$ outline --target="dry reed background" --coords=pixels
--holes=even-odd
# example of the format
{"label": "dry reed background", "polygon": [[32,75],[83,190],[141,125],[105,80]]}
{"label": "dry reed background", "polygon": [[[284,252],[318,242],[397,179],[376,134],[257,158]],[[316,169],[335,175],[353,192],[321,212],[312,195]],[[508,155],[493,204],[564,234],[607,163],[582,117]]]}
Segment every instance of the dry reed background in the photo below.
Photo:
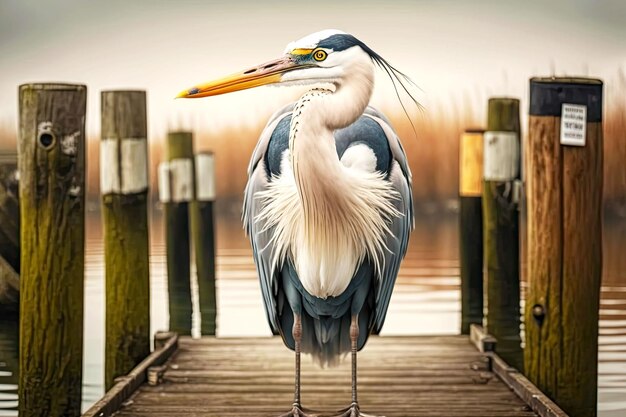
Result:
{"label": "dry reed background", "polygon": [[[475,100],[466,97],[453,107],[429,109],[414,121],[417,133],[417,138],[407,117],[401,112],[386,112],[403,141],[413,173],[414,193],[419,209],[429,212],[455,208],[458,186],[458,144],[460,135],[465,128],[484,126],[481,117],[485,112],[476,110]],[[212,150],[216,153],[217,190],[218,199],[224,202],[232,202],[226,207],[235,207],[241,199],[246,180],[246,169],[248,161],[264,123],[260,121],[255,125],[234,125],[228,128],[211,132],[203,131],[195,132],[196,150]],[[616,78],[605,83],[604,154],[604,196],[606,207],[620,216],[626,216],[626,75],[622,69]],[[91,208],[98,208],[98,191],[99,153],[98,138],[90,137],[88,143],[88,194]],[[156,178],[157,166],[162,157],[164,149],[164,137],[151,136],[150,165],[154,199],[156,195]],[[17,123],[4,120],[0,124],[0,150],[16,149]]]}

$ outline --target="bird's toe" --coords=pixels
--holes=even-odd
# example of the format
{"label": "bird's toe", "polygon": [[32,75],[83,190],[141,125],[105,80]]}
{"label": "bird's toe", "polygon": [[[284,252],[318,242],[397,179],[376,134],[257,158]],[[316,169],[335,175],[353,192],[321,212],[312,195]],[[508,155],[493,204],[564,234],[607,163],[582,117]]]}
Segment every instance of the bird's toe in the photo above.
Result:
{"label": "bird's toe", "polygon": [[359,405],[357,404],[352,404],[351,406],[347,408],[342,410],[337,414],[329,417],[386,417],[377,415],[367,414],[361,411]]}
{"label": "bird's toe", "polygon": [[288,412],[279,416],[280,417],[322,417],[320,414],[313,412],[309,409],[303,408],[300,406],[294,406],[291,411]]}

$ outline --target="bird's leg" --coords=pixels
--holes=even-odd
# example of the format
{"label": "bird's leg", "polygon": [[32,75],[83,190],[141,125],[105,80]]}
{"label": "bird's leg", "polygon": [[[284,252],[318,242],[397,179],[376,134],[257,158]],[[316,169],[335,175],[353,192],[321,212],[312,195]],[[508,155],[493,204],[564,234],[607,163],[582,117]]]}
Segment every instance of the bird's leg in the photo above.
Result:
{"label": "bird's leg", "polygon": [[351,321],[350,329],[352,373],[352,404],[346,409],[342,410],[337,417],[377,417],[369,414],[361,413],[357,397],[357,355],[359,331],[358,315],[353,315]]}
{"label": "bird's leg", "polygon": [[301,350],[302,330],[301,315],[296,313],[294,320],[293,331],[292,331],[295,343],[295,383],[294,402],[293,404],[294,408],[301,408],[301,397],[300,393],[301,377]]}
{"label": "bird's leg", "polygon": [[357,417],[362,416],[359,409],[357,394],[357,353],[359,332],[358,315],[353,315],[351,321],[350,329],[351,351],[352,393],[352,401],[351,405],[344,413],[342,417]]}
{"label": "bird's leg", "polygon": [[291,411],[279,417],[317,417],[317,415],[305,413],[301,405],[300,387],[301,363],[301,351],[302,329],[301,317],[300,314],[294,314],[294,321],[292,333],[295,343],[295,381],[294,400]]}
{"label": "bird's leg", "polygon": [[358,322],[358,315],[353,315],[351,320],[350,331],[351,348],[351,352],[352,390],[352,402],[351,406],[358,410],[357,391],[357,352],[359,331]]}

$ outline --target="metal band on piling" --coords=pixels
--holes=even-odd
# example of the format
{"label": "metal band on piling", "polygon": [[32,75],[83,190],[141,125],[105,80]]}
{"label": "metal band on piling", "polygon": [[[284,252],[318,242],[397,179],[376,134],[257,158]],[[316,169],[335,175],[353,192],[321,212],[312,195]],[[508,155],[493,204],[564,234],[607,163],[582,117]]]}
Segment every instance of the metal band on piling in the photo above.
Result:
{"label": "metal band on piling", "polygon": [[211,152],[202,152],[195,155],[195,170],[196,178],[195,182],[196,186],[196,201],[214,201],[216,196],[215,173],[215,163],[214,154]]}

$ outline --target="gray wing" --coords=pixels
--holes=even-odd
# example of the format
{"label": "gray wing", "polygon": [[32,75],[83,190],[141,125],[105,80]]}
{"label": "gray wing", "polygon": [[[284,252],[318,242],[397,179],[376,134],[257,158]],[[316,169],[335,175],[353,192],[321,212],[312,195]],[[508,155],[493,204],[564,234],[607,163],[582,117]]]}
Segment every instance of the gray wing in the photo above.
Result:
{"label": "gray wing", "polygon": [[[400,141],[396,133],[391,126],[389,121],[382,113],[378,112],[374,107],[368,106],[365,111],[365,115],[376,121],[381,127],[385,133],[394,160],[397,161],[408,183],[410,189],[411,189],[412,177],[405,151],[404,150]],[[413,203],[412,194],[410,194],[410,203],[411,219],[413,219]],[[413,225],[413,220],[410,224]]]}
{"label": "gray wing", "polygon": [[383,266],[382,275],[378,281],[375,302],[375,311],[372,332],[377,335],[382,329],[401,262],[406,253],[410,232],[413,226],[413,199],[411,189],[411,174],[406,156],[399,139],[387,120],[371,108],[368,108],[367,115],[379,123],[386,135],[393,159],[388,179],[399,196],[394,202],[394,206],[402,215],[393,219],[389,227],[390,233],[384,238],[387,249],[384,253],[382,261]]}
{"label": "gray wing", "polygon": [[272,133],[280,121],[291,113],[293,105],[289,105],[275,113],[270,120],[261,135],[253,153],[248,170],[248,182],[244,191],[243,218],[245,228],[251,242],[255,262],[259,276],[260,283],[266,315],[272,331],[275,335],[279,334],[278,311],[277,299],[279,272],[271,268],[271,260],[274,253],[274,245],[270,242],[274,231],[273,228],[266,228],[257,218],[262,208],[260,202],[254,197],[257,193],[267,189],[270,181],[267,172],[263,156],[267,150]]}
{"label": "gray wing", "polygon": [[[268,150],[271,137],[279,122],[291,114],[293,107],[292,103],[274,114],[263,131],[254,151],[248,169],[249,178],[244,195],[243,218],[247,234],[250,238],[257,268],[267,317],[274,334],[279,334],[279,316],[281,307],[277,304],[279,271],[271,269],[271,261],[275,249],[271,241],[274,232],[273,228],[267,228],[257,219],[262,207],[254,197],[258,192],[266,190],[270,182],[264,156]],[[389,227],[390,231],[385,240],[388,251],[385,252],[382,260],[383,270],[376,287],[375,308],[373,323],[373,332],[378,333],[383,325],[400,263],[406,252],[409,235],[413,222],[413,204],[411,190],[411,175],[405,153],[399,140],[386,118],[369,106],[364,114],[380,125],[385,134],[393,160],[390,167],[388,179],[400,197],[393,203],[402,215],[394,219]]]}
{"label": "gray wing", "polygon": [[291,103],[276,112],[271,116],[258,141],[253,152],[248,168],[248,177],[251,178],[254,170],[261,161],[267,150],[273,131],[282,119],[292,113],[295,103]]}

